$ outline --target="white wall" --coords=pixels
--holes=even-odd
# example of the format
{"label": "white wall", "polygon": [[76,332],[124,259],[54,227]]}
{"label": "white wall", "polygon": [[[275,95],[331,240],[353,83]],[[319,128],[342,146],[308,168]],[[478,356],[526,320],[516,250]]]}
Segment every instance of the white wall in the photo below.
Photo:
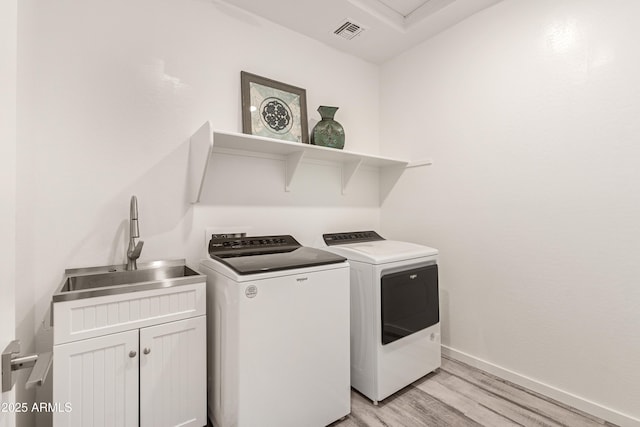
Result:
{"label": "white wall", "polygon": [[[45,324],[51,297],[60,282],[65,268],[123,263],[125,256],[130,195],[138,195],[141,237],[145,244],[140,261],[184,257],[195,267],[203,254],[205,226],[247,225],[253,233],[291,233],[309,245],[324,231],[351,229],[356,224],[371,228],[379,227],[379,207],[370,195],[364,197],[357,191],[343,197],[331,166],[310,164],[291,192],[285,194],[282,161],[245,159],[229,156],[215,169],[201,205],[193,206],[186,201],[188,138],[208,119],[216,129],[241,131],[240,73],[241,69],[306,89],[311,127],[319,118],[316,108],[320,104],[340,106],[336,119],[346,127],[348,149],[376,153],[378,149],[378,68],[254,16],[215,1],[201,0],[74,0],[62,2],[28,0],[19,4],[20,50],[18,178],[18,239],[17,260],[22,333],[26,341],[37,330],[39,347],[49,346]],[[353,188],[367,188],[365,172]],[[318,167],[320,180],[308,173]],[[259,176],[254,169],[266,171]]]}
{"label": "white wall", "polygon": [[[0,240],[2,244],[0,248],[0,352],[2,352],[7,344],[15,338],[15,275],[16,187],[16,107],[17,51],[17,0],[0,1],[0,94],[0,163]],[[0,427],[11,427],[15,425],[15,415],[2,410],[0,414]],[[15,401],[15,391],[5,392],[0,391],[0,405]]]}
{"label": "white wall", "polygon": [[443,342],[451,353],[623,424],[640,425],[640,285],[640,120],[640,57],[638,53],[640,2],[629,0],[611,2],[576,0],[507,1],[484,11],[385,64],[381,70],[381,151],[415,159],[434,158],[434,166],[407,170],[382,208],[382,231],[388,235],[440,248]]}

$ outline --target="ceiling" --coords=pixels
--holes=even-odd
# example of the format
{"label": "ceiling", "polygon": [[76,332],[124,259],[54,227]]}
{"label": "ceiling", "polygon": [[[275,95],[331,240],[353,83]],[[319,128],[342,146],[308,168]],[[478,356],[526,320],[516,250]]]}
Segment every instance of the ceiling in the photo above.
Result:
{"label": "ceiling", "polygon": [[[501,1],[502,0],[223,0],[227,3],[231,4],[338,49],[376,64],[380,64],[472,15]],[[341,35],[336,35],[335,31],[341,27]]]}

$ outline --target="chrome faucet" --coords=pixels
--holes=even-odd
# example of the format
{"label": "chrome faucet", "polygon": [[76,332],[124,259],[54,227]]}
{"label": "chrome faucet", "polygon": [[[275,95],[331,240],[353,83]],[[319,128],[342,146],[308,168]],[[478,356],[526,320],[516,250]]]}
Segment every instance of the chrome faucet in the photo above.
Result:
{"label": "chrome faucet", "polygon": [[127,252],[127,261],[126,270],[137,270],[137,260],[140,256],[144,242],[140,240],[136,245],[135,238],[140,238],[139,232],[137,199],[135,195],[131,197],[130,206],[130,235],[129,244]]}

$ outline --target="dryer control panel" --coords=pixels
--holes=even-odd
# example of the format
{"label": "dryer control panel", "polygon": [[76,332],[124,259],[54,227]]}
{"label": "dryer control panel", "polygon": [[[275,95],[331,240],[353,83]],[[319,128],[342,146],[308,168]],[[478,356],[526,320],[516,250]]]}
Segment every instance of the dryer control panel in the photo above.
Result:
{"label": "dryer control panel", "polygon": [[323,238],[326,245],[330,246],[335,245],[375,241],[386,240],[374,231],[358,231],[356,232],[345,232],[339,233],[323,234]]}

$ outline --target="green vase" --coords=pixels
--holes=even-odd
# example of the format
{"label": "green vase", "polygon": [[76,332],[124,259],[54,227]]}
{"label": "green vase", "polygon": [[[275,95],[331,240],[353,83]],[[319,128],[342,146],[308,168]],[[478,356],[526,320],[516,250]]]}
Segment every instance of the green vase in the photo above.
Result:
{"label": "green vase", "polygon": [[311,133],[311,144],[340,149],[344,148],[345,138],[345,134],[343,126],[334,120],[334,116],[339,107],[321,106],[317,110],[320,114],[322,119],[316,124]]}

